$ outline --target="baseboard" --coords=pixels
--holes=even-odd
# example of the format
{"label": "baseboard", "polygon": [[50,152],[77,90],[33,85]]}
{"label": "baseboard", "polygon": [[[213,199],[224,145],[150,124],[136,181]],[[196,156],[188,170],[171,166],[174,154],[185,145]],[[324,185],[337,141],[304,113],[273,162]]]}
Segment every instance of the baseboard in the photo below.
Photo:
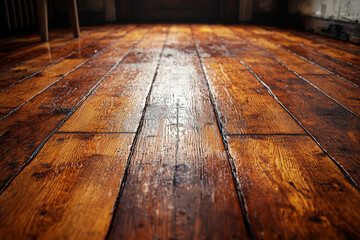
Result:
{"label": "baseboard", "polygon": [[312,17],[301,17],[301,25],[304,30],[334,38],[358,44],[360,44],[360,23],[345,22],[318,18]]}

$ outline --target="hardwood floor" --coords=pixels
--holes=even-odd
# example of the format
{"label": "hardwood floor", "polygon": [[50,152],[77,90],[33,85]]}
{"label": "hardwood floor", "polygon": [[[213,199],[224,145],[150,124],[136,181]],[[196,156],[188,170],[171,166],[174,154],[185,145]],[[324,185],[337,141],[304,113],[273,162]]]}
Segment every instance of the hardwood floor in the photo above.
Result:
{"label": "hardwood floor", "polygon": [[0,85],[0,239],[219,239],[360,239],[360,46],[296,31],[248,25],[150,24],[83,27],[80,38],[72,39],[70,31],[58,30],[50,32],[50,43],[41,43],[37,35],[1,40]]}

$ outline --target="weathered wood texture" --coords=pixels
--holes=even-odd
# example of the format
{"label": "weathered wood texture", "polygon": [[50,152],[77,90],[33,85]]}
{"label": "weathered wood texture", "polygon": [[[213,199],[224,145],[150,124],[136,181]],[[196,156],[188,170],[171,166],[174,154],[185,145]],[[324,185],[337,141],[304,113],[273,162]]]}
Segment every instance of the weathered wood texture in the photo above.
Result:
{"label": "weathered wood texture", "polygon": [[346,53],[343,54],[345,55],[349,55],[347,54],[359,56],[360,54],[360,46],[358,45],[354,45],[354,44],[338,40],[331,38],[304,32],[294,30],[290,29],[287,29],[288,33],[289,34],[298,36],[314,41],[323,45],[323,46],[319,45],[319,48],[326,48],[330,47],[341,50]]}
{"label": "weathered wood texture", "polygon": [[[26,164],[39,149],[43,143],[54,130],[66,119],[68,115],[75,111],[84,100],[84,99],[97,85],[111,69],[111,65],[93,67],[87,67],[85,63],[84,65],[74,71],[42,92],[24,105],[1,122],[0,131],[1,153],[2,159],[0,163],[2,174],[0,178],[0,188],[3,189],[11,180]],[[114,64],[118,63],[127,53],[131,47],[141,39],[148,28],[138,28],[105,49],[100,54],[95,57],[95,60],[101,59],[110,61]],[[112,51],[120,45],[124,46],[120,51]]]}
{"label": "weathered wood texture", "polygon": [[[255,239],[294,238],[308,239],[313,238],[328,238],[334,236],[341,238],[355,238],[359,237],[356,230],[359,226],[358,221],[360,214],[352,211],[360,202],[360,193],[355,189],[332,161],[277,102],[265,89],[267,89],[235,58],[202,58],[203,64],[220,122],[223,134],[229,134],[226,139],[228,143],[229,153],[233,160],[251,229],[252,235]],[[236,52],[242,42],[230,31],[221,27],[214,27],[215,33],[208,26],[193,27],[195,32],[204,31],[211,35],[219,34],[231,49]],[[268,69],[269,64],[264,64],[262,69]],[[261,62],[264,56],[258,56],[257,60]],[[198,45],[202,44],[203,39],[199,38]],[[230,129],[238,129],[235,135]],[[343,198],[348,198],[344,205]],[[273,78],[279,76],[272,74]],[[250,48],[252,53],[257,53]]]}
{"label": "weathered wood texture", "polygon": [[[17,65],[24,61],[34,58],[50,51],[58,48],[63,46],[73,38],[68,34],[58,34],[53,35],[55,34],[50,34],[50,39],[48,43],[41,42],[39,37],[24,39],[19,39],[21,40],[15,39],[7,43],[2,41],[1,48],[1,57],[6,57],[8,61],[0,62],[0,71],[4,71]],[[86,36],[89,32],[84,33]]]}
{"label": "weathered wood texture", "polygon": [[194,49],[190,27],[172,27],[163,53],[144,118],[144,122],[132,156],[124,189],[122,193],[110,234],[110,239],[198,239],[211,238],[215,239],[246,238],[246,234],[242,215],[230,169],[212,108],[205,80],[202,73],[200,63],[194,51],[189,53],[188,49]]}
{"label": "weathered wood texture", "polygon": [[[258,27],[253,26],[251,28],[254,33],[262,35],[268,35],[267,37],[276,41],[279,41],[279,45],[298,47],[304,47],[312,50],[313,51],[303,50],[307,52],[306,54],[311,54],[315,51],[323,54],[323,57],[325,57],[341,64],[341,62],[350,65],[360,66],[360,58],[358,54],[360,49],[360,47],[356,45],[347,43],[345,42],[341,42],[342,47],[339,50],[340,44],[334,44],[329,46],[326,44],[324,44],[317,41],[323,39],[323,37],[317,37],[312,39],[306,38],[306,34],[299,36],[295,34],[292,34],[292,31],[280,30],[281,29],[272,28],[266,29]],[[326,42],[330,45],[331,41],[327,39]],[[340,43],[336,40],[332,40],[334,41]],[[350,48],[346,46],[352,46]]]}
{"label": "weathered wood texture", "polygon": [[[60,129],[59,131],[68,132],[136,132],[145,104],[146,97],[150,89],[151,85],[163,44],[166,38],[168,27],[164,27],[160,25],[149,32],[150,36],[142,40],[125,58],[121,63],[103,83],[82,105]],[[152,42],[152,48],[144,50],[144,46],[148,46]],[[159,48],[153,44],[161,45]]]}
{"label": "weathered wood texture", "polygon": [[229,145],[230,153],[234,160],[248,211],[251,226],[256,239],[297,239],[356,239],[360,237],[359,229],[360,225],[360,214],[358,210],[360,202],[360,194],[347,180],[332,162],[314,142],[309,136],[243,136],[229,139]]}
{"label": "weathered wood texture", "polygon": [[328,47],[329,48],[325,48],[323,44],[319,44],[314,41],[310,41],[303,38],[282,33],[283,32],[275,31],[274,33],[270,33],[261,28],[256,27],[250,31],[257,35],[278,45],[292,53],[302,57],[308,61],[320,66],[325,69],[335,74],[348,80],[358,84],[358,82],[360,75],[360,56],[352,55],[346,52],[336,49]]}
{"label": "weathered wood texture", "polygon": [[360,118],[360,98],[358,73],[359,47],[291,30],[281,30],[273,27],[204,25],[165,24],[145,25],[126,24],[96,27],[85,27],[79,40],[70,40],[68,31],[50,32],[50,45],[43,45],[35,35],[0,41],[0,57],[9,59],[0,62],[0,185],[0,239],[278,239],[358,239],[360,226]]}
{"label": "weathered wood texture", "polygon": [[[75,39],[69,43],[62,47],[46,53],[36,58],[26,61],[11,69],[7,71],[0,73],[0,89],[2,90],[9,87],[30,77],[40,73],[44,70],[53,65],[61,61],[65,58],[70,56],[91,44],[94,51],[99,49],[96,49],[97,40],[101,40],[103,38],[111,38],[112,29],[107,29],[107,28],[102,31],[92,33],[79,39]],[[90,51],[91,47],[86,50]]]}
{"label": "weathered wood texture", "polygon": [[81,66],[88,67],[81,64],[87,63],[92,60],[95,55],[103,49],[124,35],[134,27],[130,26],[125,28],[120,28],[108,34],[104,37],[98,39],[93,43],[83,47],[83,49],[72,54],[60,62],[46,69],[32,77],[0,92],[0,107],[8,107],[17,108],[45,89],[50,86]]}
{"label": "weathered wood texture", "polygon": [[[226,133],[231,134],[305,134],[304,130],[300,127],[290,115],[275,101],[264,86],[235,58],[205,58],[203,60],[207,77],[217,106],[219,106],[220,119]],[[268,124],[259,124],[259,122],[265,122]]]}
{"label": "weathered wood texture", "polygon": [[42,239],[105,239],[111,219],[111,213],[114,207],[134,135],[124,134],[55,134],[43,148],[31,164],[15,179],[7,190],[0,197],[0,235],[2,239],[29,239],[33,238]]}
{"label": "weathered wood texture", "polygon": [[[231,27],[231,29],[240,34],[237,36],[227,28],[223,27],[214,27],[215,31],[223,40],[226,45],[233,49],[234,54],[250,68],[269,88],[276,98],[305,128],[316,140],[355,181],[360,186],[360,161],[360,121],[359,117],[353,114],[321,92],[299,76],[288,70],[297,64],[293,61],[291,66],[279,64],[275,59],[263,53],[267,51],[275,53],[278,48],[271,43],[263,39],[247,34],[246,28],[238,27]],[[348,91],[349,96],[355,96],[357,103],[360,95]],[[302,68],[298,66],[302,73],[306,72],[306,68]],[[241,39],[239,36],[245,36]],[[241,43],[242,47],[238,48]],[[250,51],[249,55],[246,51]]]}

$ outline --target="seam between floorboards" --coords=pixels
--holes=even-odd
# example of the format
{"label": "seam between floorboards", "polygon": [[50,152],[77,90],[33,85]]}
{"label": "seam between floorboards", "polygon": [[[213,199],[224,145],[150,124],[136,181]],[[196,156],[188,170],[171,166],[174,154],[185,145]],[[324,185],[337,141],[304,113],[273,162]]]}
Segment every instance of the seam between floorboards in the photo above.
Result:
{"label": "seam between floorboards", "polygon": [[[277,97],[272,91],[270,87],[264,82],[260,79],[260,77],[256,74],[241,60],[231,51],[227,45],[223,43],[223,44],[233,55],[251,74],[255,76],[258,81],[264,86],[266,87],[269,93],[278,103],[301,127],[313,140],[320,148],[332,161],[338,168],[353,187],[360,192],[360,187],[356,182],[344,168],[337,160],[328,153],[325,149],[310,132],[310,131],[305,128],[301,123],[285,106]],[[234,31],[230,28],[227,28],[237,36],[241,37]],[[221,38],[214,32],[220,41],[223,42]],[[243,38],[242,39],[251,44],[250,42]]]}
{"label": "seam between floorboards", "polygon": [[[337,64],[340,64],[335,61],[339,61],[340,63],[344,63],[351,67],[355,67],[358,71],[360,68],[358,65],[354,64],[353,63],[346,60],[345,60],[338,58],[332,56],[327,54],[327,53],[320,51],[316,48],[314,48],[306,44],[300,43],[302,42],[298,42],[291,40],[290,41],[294,42],[299,45],[303,47],[308,48],[308,49],[318,53],[322,55],[327,59]],[[331,48],[333,47],[327,46]],[[284,39],[288,40],[285,38],[284,38]],[[335,47],[334,49],[336,49]],[[337,50],[339,50],[338,48]],[[351,52],[350,54],[352,54]]]}
{"label": "seam between floorboards", "polygon": [[[93,92],[101,83],[101,82],[109,76],[121,62],[134,48],[139,42],[143,39],[150,29],[149,27],[147,31],[131,48],[130,48],[122,58],[118,60],[114,66],[101,78],[79,102],[77,106],[71,110],[71,111],[59,125],[46,137],[43,141],[34,151],[28,159],[23,165],[19,166],[20,170],[20,171],[15,174],[12,178],[8,180],[0,190],[0,195],[2,194],[11,183],[25,168],[28,164],[32,162],[32,161],[47,142],[55,133],[72,115]],[[112,45],[116,43],[111,44],[97,53],[98,54],[99,54]]]}
{"label": "seam between floorboards", "polygon": [[234,137],[251,136],[308,136],[308,134],[306,133],[268,133],[270,134],[264,133],[246,133],[242,134],[223,134],[226,136],[230,137]]}
{"label": "seam between floorboards", "polygon": [[[276,58],[273,58],[273,59],[286,69],[294,74],[304,81],[306,82],[319,91],[332,100],[337,104],[339,105],[346,110],[351,114],[352,114],[356,117],[360,118],[360,116],[359,116],[351,110],[349,109],[345,106],[339,102],[334,98],[329,95],[324,91],[322,90],[310,81],[303,77],[299,74],[288,67]],[[266,54],[269,54],[267,53],[263,52]],[[269,57],[271,56],[269,55],[268,55]]]}
{"label": "seam between floorboards", "polygon": [[[241,37],[238,33],[234,31],[230,28],[226,28],[228,29],[234,33],[234,34],[247,42],[251,45],[258,49],[265,54],[270,58],[274,60],[283,67],[287,69],[287,70],[295,75],[322,93],[351,114],[358,118],[360,118],[360,116],[355,113],[339,102],[334,98],[329,95],[324,91],[320,89],[320,88],[310,81],[303,77],[301,75],[285,65],[285,64],[275,57],[274,57],[263,48],[253,44],[245,38]],[[325,70],[331,74],[359,88],[360,87],[356,84],[340,76],[321,66],[316,63],[309,60],[292,51],[285,48],[278,44],[268,41],[271,43],[294,55],[295,56],[300,58],[324,70]],[[231,53],[233,53],[232,50]]]}
{"label": "seam between floorboards", "polygon": [[220,135],[228,158],[228,162],[231,170],[234,183],[236,192],[238,197],[240,207],[242,211],[243,219],[246,231],[247,237],[250,239],[254,239],[254,237],[248,214],[248,212],[243,194],[241,188],[241,184],[238,179],[237,171],[232,157],[228,148],[226,137],[226,131],[223,127],[221,122],[219,113],[217,109],[216,103],[210,87],[208,79],[205,73],[204,65],[201,57],[199,51],[197,41],[195,40],[193,26],[191,26],[191,30],[192,38],[194,42],[198,59],[199,59],[202,71],[208,90],[209,95],[215,116]]}
{"label": "seam between floorboards", "polygon": [[[287,49],[281,45],[265,38],[263,36],[262,38],[271,43],[288,52],[320,68],[341,79],[357,87],[360,87],[359,85],[349,80],[344,77],[340,76],[339,74],[335,73],[328,69],[322,66],[317,63],[310,60],[305,57],[304,57],[289,49]],[[327,57],[325,56],[332,57],[318,51],[316,51],[325,57]],[[264,52],[265,51],[261,48],[251,43],[250,44],[256,47]],[[232,31],[238,36],[243,39],[245,38],[239,36],[238,33],[233,31],[232,29],[228,28],[229,29]],[[251,34],[256,36],[257,37],[261,37],[257,35],[250,31],[250,33]],[[353,65],[351,66],[359,69],[359,67]],[[291,42],[296,43],[295,41],[291,41]],[[340,59],[334,58],[335,59],[339,60]],[[269,56],[268,52],[267,55]],[[276,60],[278,59],[273,58]],[[248,32],[249,32],[249,31],[245,30]],[[342,61],[341,58],[340,61]],[[337,64],[336,61],[335,64]]]}
{"label": "seam between floorboards", "polygon": [[[353,67],[359,70],[360,68],[356,65],[348,61],[338,58],[332,56],[327,54],[327,53],[321,51],[316,48],[314,48],[307,44],[294,40],[289,39],[279,34],[280,38],[284,40],[295,44],[308,49],[321,55],[327,59],[335,63],[336,64],[340,64],[335,61],[338,61],[345,64],[346,64],[351,67]],[[275,44],[292,53],[293,53],[297,54],[291,50],[286,48],[282,45],[270,40],[267,40],[266,38],[266,40]],[[325,46],[348,53],[350,53],[345,51],[344,51],[315,41],[316,42]],[[308,40],[310,40],[306,38],[301,36],[297,36]],[[311,62],[314,62],[310,60],[308,60]]]}
{"label": "seam between floorboards", "polygon": [[[28,76],[23,78],[17,82],[10,85],[0,90],[0,92],[4,91],[16,85],[33,77],[39,73],[40,73],[52,67],[69,57],[75,54],[90,45],[94,43],[94,42],[107,37],[106,34],[105,36],[93,41],[77,50],[72,51],[72,52],[65,56],[61,58],[57,61],[51,64],[36,72]],[[108,33],[113,31],[117,29],[116,28],[114,29],[106,32],[108,32]],[[40,56],[36,56],[38,57],[42,56],[41,54]]]}
{"label": "seam between floorboards", "polygon": [[[146,111],[149,105],[152,91],[154,83],[158,74],[159,67],[166,43],[167,42],[171,25],[170,25],[167,31],[166,39],[165,39],[157,64],[156,68],[155,73],[152,80],[149,91],[146,98],[145,103],[136,133],[132,144],[130,148],[130,152],[127,161],[125,169],[124,174],[120,187],[119,191],[113,210],[113,212],[110,224],[105,239],[109,239],[111,233],[114,225],[114,221],[116,216],[117,210],[120,203],[121,199],[125,186],[128,172],[131,161],[131,159],[133,156],[135,151],[135,147],[144,123]],[[154,24],[153,27],[155,26]]]}
{"label": "seam between floorboards", "polygon": [[[98,55],[104,50],[114,44],[118,41],[124,37],[130,32],[135,29],[131,29],[133,30],[127,31],[127,33],[117,40],[116,40],[112,43],[106,47],[101,49],[100,51],[84,61],[71,70],[60,77],[52,83],[21,104],[17,107],[16,107],[7,114],[4,117],[0,118],[0,122],[1,121],[8,117],[12,114],[19,109],[28,102],[30,101],[40,94],[45,91],[49,88],[54,85],[65,77],[69,75],[71,73],[80,68]],[[16,85],[21,82],[17,82],[5,89],[1,90],[0,91],[1,92],[6,90]],[[79,51],[84,48],[95,42],[95,39],[94,41],[85,46],[79,50]],[[97,39],[97,41],[102,39],[106,37],[105,35],[104,37]],[[74,53],[73,52],[69,54],[73,55],[78,52],[78,51]],[[24,81],[32,77],[30,77],[27,79],[22,80]],[[59,61],[61,61],[65,59],[66,57],[63,59]],[[54,65],[58,63],[60,63],[58,62],[56,63],[54,63]]]}
{"label": "seam between floorboards", "polygon": [[[38,55],[23,61],[19,63],[13,65],[5,69],[0,71],[0,74],[7,71],[11,70],[11,69],[16,67],[28,61],[49,53],[44,53],[39,55]],[[54,48],[50,50],[50,53],[60,48],[65,46],[65,45],[69,44],[77,39],[79,40],[79,38],[73,38],[69,40],[62,45]],[[83,38],[91,34],[92,34],[92,32],[88,32],[87,34],[81,36],[81,38]],[[59,39],[60,38],[56,38],[52,40]],[[48,43],[50,44],[50,40]],[[43,41],[42,43],[44,43]]]}
{"label": "seam between floorboards", "polygon": [[82,131],[58,131],[54,133],[57,134],[136,134],[136,132],[128,132],[124,131],[112,132],[94,132],[88,131],[90,132]]}

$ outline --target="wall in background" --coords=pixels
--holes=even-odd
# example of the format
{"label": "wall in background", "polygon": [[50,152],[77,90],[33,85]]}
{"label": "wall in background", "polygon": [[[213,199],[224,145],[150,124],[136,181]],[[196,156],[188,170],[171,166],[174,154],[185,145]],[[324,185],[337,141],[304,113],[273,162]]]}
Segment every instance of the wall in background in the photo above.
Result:
{"label": "wall in background", "polygon": [[252,0],[252,10],[255,15],[258,13],[286,13],[296,15],[308,16],[325,19],[332,20],[337,20],[347,22],[360,22],[360,0]]}
{"label": "wall in background", "polygon": [[360,43],[360,0],[252,0],[252,22],[258,24],[273,25],[289,27],[295,27],[304,30],[356,43]]}
{"label": "wall in background", "polygon": [[350,22],[360,22],[360,0],[288,0],[288,10],[290,14],[297,14],[316,17],[320,18]]}

